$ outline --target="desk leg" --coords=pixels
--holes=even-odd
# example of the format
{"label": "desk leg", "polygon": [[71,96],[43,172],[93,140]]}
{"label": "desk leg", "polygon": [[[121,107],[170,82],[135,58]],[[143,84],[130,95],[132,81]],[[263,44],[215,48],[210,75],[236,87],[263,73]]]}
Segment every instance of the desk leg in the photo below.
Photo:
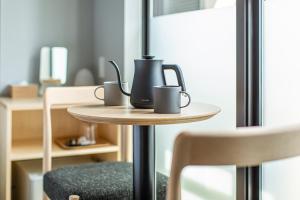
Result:
{"label": "desk leg", "polygon": [[156,181],[155,174],[155,137],[154,126],[140,126],[134,125],[133,130],[133,192],[134,200],[155,200],[156,193],[156,189],[155,185]]}
{"label": "desk leg", "polygon": [[236,199],[239,200],[261,200],[262,198],[261,194],[262,188],[262,166],[257,166],[253,167],[243,167],[237,168],[237,178],[236,185],[237,187],[236,192]]}

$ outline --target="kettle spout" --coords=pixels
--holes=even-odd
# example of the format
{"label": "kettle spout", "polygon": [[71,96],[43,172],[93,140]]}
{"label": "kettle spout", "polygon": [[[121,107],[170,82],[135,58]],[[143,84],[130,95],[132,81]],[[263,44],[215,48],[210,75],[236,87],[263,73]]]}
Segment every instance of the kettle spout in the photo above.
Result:
{"label": "kettle spout", "polygon": [[127,92],[123,89],[122,84],[120,72],[119,68],[115,61],[111,60],[112,61],[107,61],[112,64],[112,65],[115,69],[117,74],[118,83],[120,90],[123,94],[127,96],[131,96],[131,94]]}

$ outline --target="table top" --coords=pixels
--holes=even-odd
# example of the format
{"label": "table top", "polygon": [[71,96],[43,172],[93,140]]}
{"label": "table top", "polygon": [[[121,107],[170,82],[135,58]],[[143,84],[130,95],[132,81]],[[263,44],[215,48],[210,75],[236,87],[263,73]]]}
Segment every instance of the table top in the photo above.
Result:
{"label": "table top", "polygon": [[148,125],[171,124],[184,123],[200,121],[205,120],[212,117],[220,112],[220,108],[216,106],[208,104],[200,103],[193,103],[188,107],[181,109],[181,114],[158,114],[153,112],[153,109],[139,109],[131,107],[123,106],[115,106],[93,105],[72,106],[68,108],[68,112],[73,116],[78,119],[82,121],[94,123],[110,123],[124,125]]}

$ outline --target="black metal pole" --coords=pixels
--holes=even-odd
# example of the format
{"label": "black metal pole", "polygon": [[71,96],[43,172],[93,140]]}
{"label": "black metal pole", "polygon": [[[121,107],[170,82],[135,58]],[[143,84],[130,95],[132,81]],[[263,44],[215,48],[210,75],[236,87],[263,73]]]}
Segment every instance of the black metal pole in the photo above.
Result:
{"label": "black metal pole", "polygon": [[[155,126],[142,126],[134,125],[133,128],[133,190],[134,200],[156,200],[156,182],[155,159]],[[142,0],[142,55],[149,55],[150,49],[150,0]]]}
{"label": "black metal pole", "polygon": [[133,128],[133,192],[135,200],[156,200],[156,189],[155,185],[156,181],[155,174],[156,176],[155,169],[155,139],[154,126],[140,126],[134,125]]}
{"label": "black metal pole", "polygon": [[142,54],[145,55],[149,55],[150,43],[150,0],[142,0]]}
{"label": "black metal pole", "polygon": [[[263,0],[237,0],[236,15],[237,21],[237,127],[252,126],[258,126],[262,125],[262,58],[263,54],[262,41],[262,18]],[[261,199],[261,191],[262,187],[261,180],[261,166],[252,167],[237,168],[237,200],[257,200]]]}

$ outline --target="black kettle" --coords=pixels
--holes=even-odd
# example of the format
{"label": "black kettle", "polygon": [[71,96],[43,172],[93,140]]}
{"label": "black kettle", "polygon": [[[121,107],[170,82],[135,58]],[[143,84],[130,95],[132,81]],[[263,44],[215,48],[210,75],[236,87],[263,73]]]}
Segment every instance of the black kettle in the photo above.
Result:
{"label": "black kettle", "polygon": [[179,86],[181,86],[183,92],[186,90],[184,81],[183,76],[181,70],[179,66],[174,64],[162,64],[163,60],[154,59],[154,56],[145,55],[147,56],[143,56],[143,59],[134,59],[135,67],[134,77],[132,85],[131,94],[127,92],[122,88],[121,81],[120,71],[118,65],[113,61],[109,61],[114,67],[117,73],[119,87],[122,93],[130,97],[130,104],[136,108],[153,108],[153,93],[152,95],[153,86],[157,86],[166,85],[166,81],[165,77],[164,70],[174,70],[176,74]]}

